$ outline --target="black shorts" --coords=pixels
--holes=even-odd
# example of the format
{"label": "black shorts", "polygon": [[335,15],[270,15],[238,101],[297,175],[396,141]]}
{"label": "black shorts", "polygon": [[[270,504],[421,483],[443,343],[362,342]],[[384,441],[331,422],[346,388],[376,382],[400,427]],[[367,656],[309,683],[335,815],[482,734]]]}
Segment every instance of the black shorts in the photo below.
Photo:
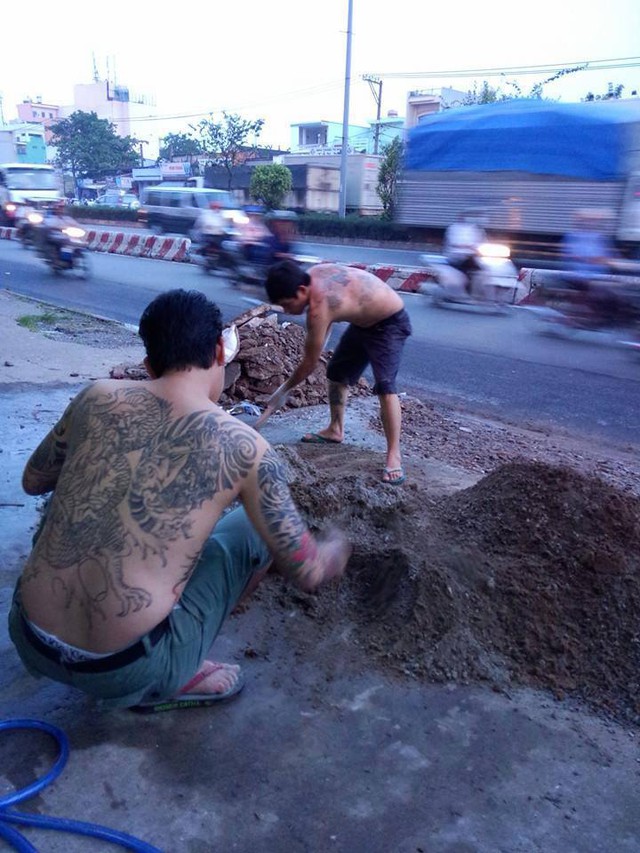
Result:
{"label": "black shorts", "polygon": [[327,377],[330,381],[346,385],[356,384],[366,368],[371,363],[375,381],[373,390],[375,394],[397,394],[396,380],[405,341],[412,333],[409,315],[404,308],[395,314],[371,327],[365,328],[350,324],[340,340],[327,368]]}

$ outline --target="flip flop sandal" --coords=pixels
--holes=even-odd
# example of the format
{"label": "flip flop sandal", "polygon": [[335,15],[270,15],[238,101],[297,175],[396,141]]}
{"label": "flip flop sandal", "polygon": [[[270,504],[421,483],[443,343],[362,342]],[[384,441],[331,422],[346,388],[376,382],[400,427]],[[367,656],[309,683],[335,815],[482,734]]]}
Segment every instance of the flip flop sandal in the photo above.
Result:
{"label": "flip flop sandal", "polygon": [[[227,691],[220,693],[205,693],[199,694],[194,692],[186,693],[184,688],[182,692],[173,698],[150,703],[144,703],[131,707],[130,710],[137,713],[148,714],[190,708],[208,707],[230,699],[239,693],[245,685],[244,673],[240,671],[234,684]],[[219,664],[195,676],[185,687],[192,688],[223,666]]]}

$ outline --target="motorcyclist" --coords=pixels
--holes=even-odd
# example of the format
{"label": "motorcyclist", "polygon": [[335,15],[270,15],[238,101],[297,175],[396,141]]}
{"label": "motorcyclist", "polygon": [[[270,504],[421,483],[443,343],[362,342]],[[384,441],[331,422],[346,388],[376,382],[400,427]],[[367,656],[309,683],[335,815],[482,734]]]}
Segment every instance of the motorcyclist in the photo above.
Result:
{"label": "motorcyclist", "polygon": [[478,224],[476,214],[472,211],[467,210],[460,213],[457,218],[446,230],[444,242],[444,253],[447,260],[450,265],[464,273],[466,277],[465,289],[470,296],[472,276],[481,269],[478,259],[478,249],[481,244],[486,241],[486,235],[484,229]]}
{"label": "motorcyclist", "polygon": [[618,254],[611,239],[605,232],[604,224],[609,214],[606,210],[591,208],[579,210],[575,213],[572,229],[564,235],[561,244],[561,252],[571,276],[569,280],[572,287],[581,295],[587,310],[593,313],[596,321],[613,322],[622,308],[621,298],[614,290],[613,285],[601,277],[614,272],[613,263]]}
{"label": "motorcyclist", "polygon": [[296,219],[295,215],[285,211],[274,211],[265,218],[266,231],[258,241],[246,244],[245,255],[249,261],[264,266],[269,266],[278,261],[292,256],[293,248],[292,239],[295,235],[296,231],[295,223]]}
{"label": "motorcyclist", "polygon": [[78,227],[76,220],[66,214],[65,200],[59,200],[43,209],[43,221],[36,228],[36,246],[45,256],[57,253],[61,242],[61,235],[64,229],[73,226]]}
{"label": "motorcyclist", "polygon": [[212,248],[219,252],[223,241],[230,235],[230,229],[229,224],[223,214],[220,202],[213,201],[209,204],[209,208],[202,211],[197,220],[195,226],[196,239],[199,244],[199,254],[206,256],[208,249]]}

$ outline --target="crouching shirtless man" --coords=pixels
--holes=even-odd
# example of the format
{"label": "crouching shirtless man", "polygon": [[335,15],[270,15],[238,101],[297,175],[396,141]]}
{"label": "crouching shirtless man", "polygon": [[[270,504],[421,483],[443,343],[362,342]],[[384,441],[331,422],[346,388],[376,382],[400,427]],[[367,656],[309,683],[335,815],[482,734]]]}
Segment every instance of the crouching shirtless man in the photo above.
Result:
{"label": "crouching shirtless man", "polygon": [[[22,485],[31,496],[52,492],[48,511],[15,591],[9,619],[11,637],[28,672],[73,686],[98,699],[104,707],[136,707],[152,711],[207,703],[236,694],[243,684],[239,667],[211,662],[205,658],[222,624],[241,597],[255,587],[271,564],[305,591],[342,575],[351,550],[343,534],[334,530],[326,540],[314,539],[293,503],[281,463],[271,446],[252,428],[222,411],[215,402],[222,391],[225,363],[238,353],[232,330],[222,330],[220,310],[201,293],[174,289],[155,298],[142,314],[139,331],[147,352],[148,381],[99,380],[82,390],[27,462]],[[237,498],[241,505],[220,517]]]}

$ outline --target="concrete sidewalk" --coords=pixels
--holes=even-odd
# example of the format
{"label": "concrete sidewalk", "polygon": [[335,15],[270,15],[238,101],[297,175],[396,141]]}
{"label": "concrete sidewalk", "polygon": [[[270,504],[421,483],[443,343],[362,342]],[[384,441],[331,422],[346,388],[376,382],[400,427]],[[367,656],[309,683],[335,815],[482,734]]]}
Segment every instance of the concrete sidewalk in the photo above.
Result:
{"label": "concrete sidewalk", "polygon": [[[0,374],[0,429],[3,437],[0,488],[0,646],[4,663],[1,676],[0,719],[36,718],[63,728],[72,747],[67,767],[58,779],[23,807],[41,814],[95,822],[131,834],[167,853],[204,853],[208,851],[336,853],[534,853],[635,853],[640,850],[640,810],[636,802],[640,771],[637,733],[540,693],[524,689],[507,695],[477,686],[435,685],[386,679],[379,671],[356,669],[348,663],[351,636],[327,636],[319,648],[303,651],[287,644],[285,621],[301,618],[297,610],[268,612],[258,602],[229,622],[216,644],[216,658],[241,662],[248,680],[244,692],[229,705],[146,717],[126,712],[98,713],[91,701],[61,685],[32,679],[24,670],[7,636],[6,615],[14,583],[29,546],[40,500],[23,495],[19,482],[26,459],[88,376],[96,376],[114,356],[74,344],[80,355],[17,326],[10,313],[23,308],[0,298],[1,363],[11,356],[26,369],[22,381],[7,381],[8,366]],[[48,739],[41,734],[3,732],[2,792],[24,786],[48,771],[54,755]],[[105,843],[62,833],[26,830],[36,848],[53,853],[117,849]],[[264,434],[274,444],[288,444],[325,416],[306,409],[272,419]],[[354,404],[347,439],[379,451],[380,437],[367,429],[368,418]]]}

